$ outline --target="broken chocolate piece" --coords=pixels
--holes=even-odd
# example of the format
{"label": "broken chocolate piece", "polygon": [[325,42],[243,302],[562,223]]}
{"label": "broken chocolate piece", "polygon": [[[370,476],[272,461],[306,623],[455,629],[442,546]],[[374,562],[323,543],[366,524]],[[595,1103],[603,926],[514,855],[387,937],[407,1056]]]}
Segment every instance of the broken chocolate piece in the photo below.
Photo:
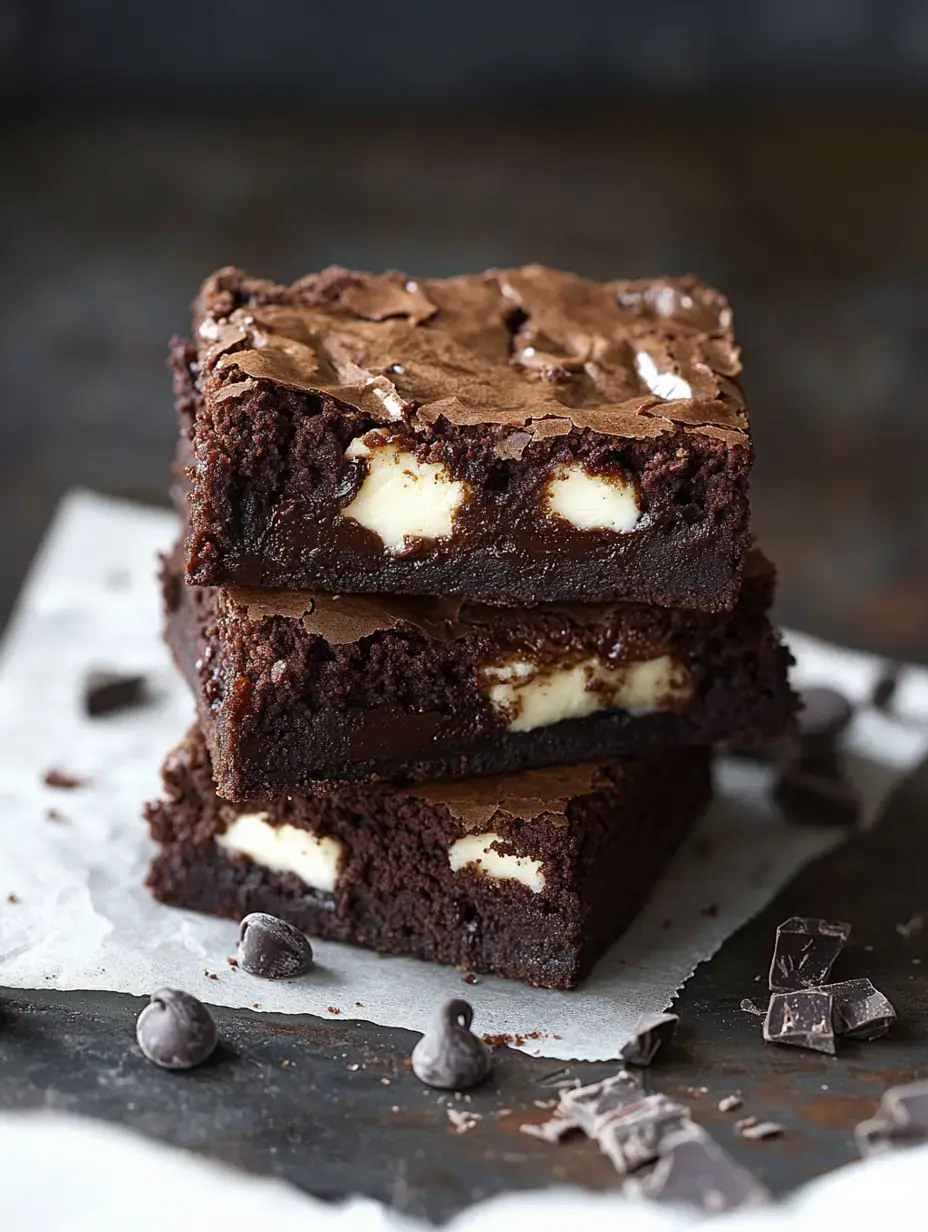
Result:
{"label": "broken chocolate piece", "polygon": [[150,699],[145,678],[140,675],[130,675],[109,671],[92,671],[87,676],[84,687],[84,708],[87,715],[94,718],[146,705]]}
{"label": "broken chocolate piece", "polygon": [[778,926],[769,976],[770,991],[782,992],[805,988],[817,988],[826,983],[834,963],[844,946],[851,932],[851,926],[847,923],[830,921],[818,918],[791,917]]}
{"label": "broken chocolate piece", "polygon": [[653,1094],[619,1112],[599,1129],[596,1139],[601,1150],[613,1163],[618,1173],[623,1176],[657,1159],[663,1142],[691,1123],[689,1109],[661,1094]]}
{"label": "broken chocolate piece", "polygon": [[798,825],[851,827],[858,823],[860,812],[860,798],[835,759],[818,756],[806,756],[788,764],[778,776],[774,789],[774,798],[790,822]]}
{"label": "broken chocolate piece", "polygon": [[612,1077],[585,1087],[569,1089],[562,1092],[558,1110],[562,1116],[580,1128],[588,1137],[595,1138],[604,1124],[644,1098],[645,1093],[637,1078],[623,1069]]}
{"label": "broken chocolate piece", "polygon": [[873,1040],[885,1035],[897,1018],[892,1003],[866,978],[857,978],[823,986],[818,990],[832,994],[834,1008],[833,1023],[836,1034],[863,1040]]}
{"label": "broken chocolate piece", "polygon": [[739,1165],[699,1127],[693,1124],[662,1141],[660,1159],[650,1174],[627,1181],[626,1191],[658,1202],[686,1204],[712,1214],[764,1205],[770,1200],[770,1195],[751,1173]]}
{"label": "broken chocolate piece", "polygon": [[745,1119],[748,1123],[738,1122],[735,1127],[740,1136],[751,1141],[758,1141],[781,1135],[784,1131],[784,1126],[776,1122],[770,1121],[758,1121],[755,1117]]}
{"label": "broken chocolate piece", "polygon": [[671,1013],[646,1013],[641,1016],[630,1039],[620,1049],[619,1057],[626,1063],[641,1067],[649,1066],[657,1054],[672,1038],[679,1023],[679,1017]]}
{"label": "broken chocolate piece", "polygon": [[763,1028],[765,1042],[801,1047],[835,1055],[835,1037],[833,1025],[833,997],[818,987],[785,993],[775,993],[771,996]]}

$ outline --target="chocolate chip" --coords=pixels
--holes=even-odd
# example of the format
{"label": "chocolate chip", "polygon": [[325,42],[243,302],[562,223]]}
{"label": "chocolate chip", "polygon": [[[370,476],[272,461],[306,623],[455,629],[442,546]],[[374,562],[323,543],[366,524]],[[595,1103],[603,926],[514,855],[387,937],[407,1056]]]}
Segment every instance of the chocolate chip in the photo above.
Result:
{"label": "chocolate chip", "polygon": [[84,687],[84,710],[89,717],[98,717],[146,705],[150,700],[145,678],[140,675],[129,675],[106,671],[93,671],[87,675]]}
{"label": "chocolate chip", "polygon": [[649,1174],[625,1183],[628,1191],[657,1202],[689,1205],[713,1214],[764,1205],[771,1199],[768,1191],[745,1169],[738,1164],[703,1131],[693,1124],[664,1140],[658,1162]]}
{"label": "chocolate chip", "polygon": [[805,758],[787,764],[778,776],[774,789],[774,798],[789,822],[798,825],[852,827],[857,824],[860,814],[860,799],[838,764],[826,762],[820,758]]}
{"label": "chocolate chip", "polygon": [[891,1002],[866,978],[858,978],[822,986],[821,991],[830,993],[833,999],[834,1009],[833,1021],[836,1034],[863,1040],[874,1040],[886,1034],[896,1019],[896,1014]]}
{"label": "chocolate chip", "polygon": [[769,987],[771,991],[790,991],[798,989],[819,987],[827,982],[833,965],[850,935],[851,927],[848,923],[805,917],[791,917],[779,925],[776,933],[775,946],[769,974]]}
{"label": "chocolate chip", "polygon": [[255,912],[244,917],[241,922],[237,951],[240,968],[250,974],[267,979],[281,979],[292,978],[306,973],[313,966],[313,951],[305,935],[290,924],[270,914]]}
{"label": "chocolate chip", "polygon": [[159,1066],[170,1069],[188,1069],[205,1061],[214,1051],[217,1041],[216,1026],[208,1010],[198,999],[183,991],[163,988],[153,994],[149,1005],[142,1010],[136,1024],[137,1041],[145,1057]]}
{"label": "chocolate chip", "polygon": [[794,992],[775,993],[771,996],[763,1028],[764,1038],[766,1042],[800,1047],[835,1055],[835,1037],[833,1025],[833,999],[831,994],[819,989],[803,989]]}
{"label": "chocolate chip", "polygon": [[491,1055],[487,1046],[470,1031],[473,1015],[472,1006],[460,999],[450,999],[440,1008],[431,1025],[416,1045],[412,1054],[412,1066],[415,1076],[426,1085],[442,1089],[464,1089],[478,1085],[488,1077],[492,1067]]}
{"label": "chocolate chip", "polygon": [[635,1066],[649,1066],[661,1048],[668,1044],[674,1034],[679,1023],[679,1017],[671,1013],[646,1013],[641,1016],[630,1039],[620,1049],[619,1055],[622,1061]]}
{"label": "chocolate chip", "polygon": [[847,729],[853,716],[853,706],[845,696],[832,688],[824,687],[810,687],[800,691],[800,706],[797,716],[799,736],[802,741],[833,741]]}

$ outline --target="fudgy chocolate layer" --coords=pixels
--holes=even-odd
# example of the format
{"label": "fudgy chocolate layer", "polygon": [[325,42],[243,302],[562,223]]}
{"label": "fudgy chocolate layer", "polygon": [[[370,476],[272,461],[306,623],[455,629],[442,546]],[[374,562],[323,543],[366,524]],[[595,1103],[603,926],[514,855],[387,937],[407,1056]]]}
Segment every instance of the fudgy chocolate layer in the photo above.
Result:
{"label": "fudgy chocolate layer", "polygon": [[[155,896],[167,904],[237,919],[252,911],[271,912],[312,935],[558,988],[574,987],[639,912],[688,828],[710,798],[709,753],[702,749],[681,750],[594,767],[535,772],[505,780],[480,780],[469,800],[466,783],[438,784],[407,790],[381,785],[326,788],[322,793],[231,807],[216,796],[205,741],[196,730],[168,758],[163,769],[165,797],[145,810],[153,838],[160,846],[147,882]],[[242,816],[260,817],[259,826],[316,836],[338,855],[333,888],[317,889],[292,872],[272,871],[246,855],[221,846]],[[452,866],[455,844],[475,836],[489,840],[501,863]],[[532,862],[535,889],[510,872],[519,860]]]}
{"label": "fudgy chocolate layer", "polygon": [[[182,431],[194,442],[186,564],[190,583],[315,589],[335,592],[451,595],[521,606],[556,600],[624,600],[716,610],[732,607],[749,538],[748,481],[752,452],[729,307],[718,293],[690,278],[599,284],[534,266],[472,277],[411,283],[400,275],[378,277],[335,269],[284,287],[224,269],[205,283],[195,309],[196,346],[177,341],[172,358]],[[345,512],[365,490],[373,455],[348,449],[379,428],[403,456],[461,489],[451,528],[436,535],[412,532],[391,549],[377,529]],[[586,527],[549,512],[550,482],[563,468],[605,482],[592,496],[594,504],[618,476],[629,485],[639,516],[632,528]]]}
{"label": "fudgy chocolate layer", "polygon": [[[738,607],[731,613],[715,614],[627,605],[557,605],[521,610],[429,601],[222,590],[184,586],[179,551],[165,563],[163,575],[169,646],[193,689],[221,795],[229,800],[262,799],[309,789],[314,779],[423,781],[435,778],[505,773],[541,765],[596,760],[674,746],[771,739],[788,726],[796,702],[787,682],[789,655],[766,619],[775,581],[771,567],[756,553],[748,570]],[[585,687],[605,708],[520,730],[518,713],[494,703],[487,665],[531,663],[543,674],[593,662],[604,666]],[[630,710],[601,691],[623,667],[667,658],[684,687],[658,698],[662,708]]]}

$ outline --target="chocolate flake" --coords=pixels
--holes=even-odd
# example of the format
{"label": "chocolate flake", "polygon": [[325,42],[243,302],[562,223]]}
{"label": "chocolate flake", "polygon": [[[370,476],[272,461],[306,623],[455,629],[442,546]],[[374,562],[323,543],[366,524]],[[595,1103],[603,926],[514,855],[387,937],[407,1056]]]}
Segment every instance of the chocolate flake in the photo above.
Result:
{"label": "chocolate flake", "polygon": [[751,1141],[758,1141],[781,1135],[784,1131],[784,1125],[771,1121],[758,1121],[753,1117],[747,1119],[750,1123],[738,1122],[735,1127],[740,1136]]}
{"label": "chocolate flake", "polygon": [[86,786],[87,780],[77,777],[56,769],[49,769],[43,777],[43,782],[47,787],[60,790],[73,790]]}
{"label": "chocolate flake", "polygon": [[737,1094],[731,1094],[721,1098],[718,1103],[718,1107],[719,1111],[724,1112],[734,1111],[741,1108],[743,1103],[742,1098]]}
{"label": "chocolate flake", "polygon": [[791,917],[777,927],[774,952],[769,975],[769,987],[771,991],[782,992],[805,988],[816,988],[826,983],[834,963],[847,941],[851,931],[850,924],[817,918]]}
{"label": "chocolate flake", "polygon": [[659,1051],[671,1041],[679,1023],[679,1017],[671,1013],[646,1013],[641,1016],[630,1039],[622,1047],[619,1053],[620,1059],[627,1064],[643,1067],[649,1066]]}
{"label": "chocolate flake", "polygon": [[149,702],[150,698],[145,677],[141,675],[134,675],[101,670],[89,672],[84,685],[84,708],[88,717],[96,718],[143,706]]}
{"label": "chocolate flake", "polygon": [[834,1002],[831,994],[819,988],[807,988],[789,992],[775,993],[771,996],[763,1028],[764,1040],[770,1043],[796,1046],[835,1055],[835,1035],[833,1025]]}

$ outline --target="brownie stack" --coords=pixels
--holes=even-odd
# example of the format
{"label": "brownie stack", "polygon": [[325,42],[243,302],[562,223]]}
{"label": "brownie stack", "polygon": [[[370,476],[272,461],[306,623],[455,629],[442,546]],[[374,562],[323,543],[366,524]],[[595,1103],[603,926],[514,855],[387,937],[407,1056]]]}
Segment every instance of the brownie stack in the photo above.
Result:
{"label": "brownie stack", "polygon": [[165,796],[146,811],[159,850],[148,883],[161,901],[223,916],[270,911],[311,934],[562,988],[575,985],[636,914],[710,794],[710,751],[718,742],[773,739],[792,721],[787,655],[769,621],[774,569],[751,544],[747,489],[752,449],[729,308],[719,293],[691,278],[601,284],[534,266],[471,277],[422,281],[329,269],[285,288],[227,268],[207,279],[194,306],[194,342],[175,341],[171,361],[181,430],[174,492],[187,532],[163,567],[167,641],[196,698],[199,724],[166,759]]}

